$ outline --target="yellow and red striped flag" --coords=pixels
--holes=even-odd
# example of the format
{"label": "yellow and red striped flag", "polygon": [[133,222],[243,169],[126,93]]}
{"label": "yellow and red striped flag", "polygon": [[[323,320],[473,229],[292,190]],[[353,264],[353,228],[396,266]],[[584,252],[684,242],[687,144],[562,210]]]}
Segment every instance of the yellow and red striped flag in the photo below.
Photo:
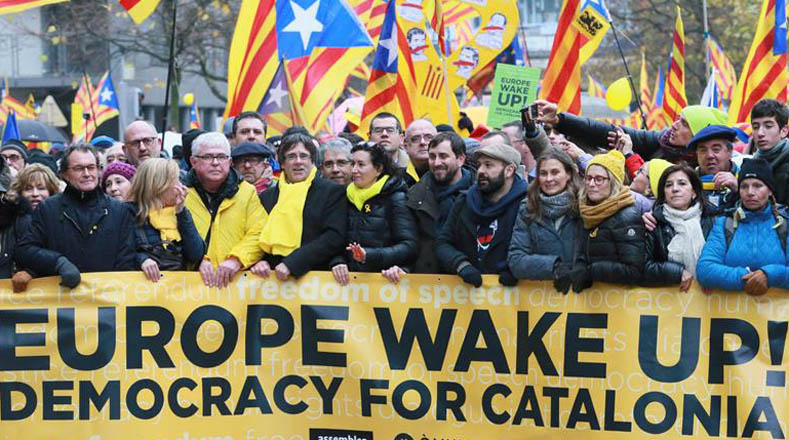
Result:
{"label": "yellow and red striped flag", "polygon": [[787,84],[789,77],[787,70],[787,44],[786,5],[785,0],[764,0],[762,6],[759,20],[752,45],[733,95],[729,111],[729,121],[730,125],[741,122],[749,122],[751,109],[761,99],[770,98],[785,102],[787,98]]}
{"label": "yellow and red striped flag", "polygon": [[[0,15],[20,12],[29,9],[67,1],[69,0],[0,0]],[[18,113],[16,116],[19,117]]]}
{"label": "yellow and red striped flag", "polygon": [[117,96],[109,70],[102,77],[96,85],[95,89],[91,93],[91,105],[93,110],[90,113],[90,119],[76,132],[74,132],[74,141],[81,139],[86,142],[90,141],[98,127],[105,122],[119,115],[119,105]]}
{"label": "yellow and red striped flag", "polygon": [[388,112],[394,114],[403,126],[409,125],[414,119],[415,102],[418,96],[415,71],[411,57],[411,51],[405,35],[399,27],[396,18],[396,0],[389,0],[372,67],[372,73],[369,81],[359,129],[363,134],[368,131],[371,119],[379,112]]}
{"label": "yellow and red striped flag", "polygon": [[75,140],[84,135],[85,129],[85,120],[83,117],[83,113],[93,114],[91,96],[94,92],[90,77],[86,74],[84,74],[81,81],[73,102],[71,106],[71,130],[74,135]]}
{"label": "yellow and red striped flag", "polygon": [[6,113],[10,113],[12,110],[16,115],[17,119],[36,119],[37,115],[34,109],[29,108],[26,104],[14,98],[10,95],[6,95],[0,104],[6,111]]}
{"label": "yellow and red striped flag", "polygon": [[639,95],[640,100],[642,109],[647,113],[649,112],[653,99],[648,82],[648,75],[644,52],[642,52],[641,69],[639,85],[640,92]]}
{"label": "yellow and red striped flag", "polygon": [[585,0],[580,7],[580,11],[574,22],[574,26],[578,29],[581,43],[579,52],[580,64],[584,64],[594,53],[598,48],[610,27],[610,15],[605,4],[604,0]]}
{"label": "yellow and red striped flag", "polygon": [[736,73],[732,64],[720,46],[710,36],[707,40],[707,55],[711,62],[712,66],[715,70],[715,78],[720,92],[724,99],[731,101],[736,81]]}
{"label": "yellow and red striped flag", "polygon": [[198,129],[202,128],[202,124],[201,124],[198,104],[195,99],[190,107],[190,120],[189,129]]}
{"label": "yellow and red striped flag", "polygon": [[581,110],[581,101],[580,97],[581,81],[579,51],[582,44],[580,34],[574,22],[579,13],[580,0],[565,0],[560,11],[558,23],[547,67],[545,71],[540,92],[540,98],[557,104],[559,110],[579,114]]}
{"label": "yellow and red striped flag", "polygon": [[677,15],[673,37],[673,45],[667,77],[665,91],[662,104],[663,108],[664,118],[669,126],[678,118],[680,113],[687,105],[687,100],[685,90],[685,42],[684,31],[680,8],[677,6]]}
{"label": "yellow and red striped flag", "polygon": [[594,79],[591,75],[587,75],[588,81],[588,85],[587,94],[591,97],[605,99],[606,93],[606,87],[602,85]]}
{"label": "yellow and red striped flag", "polygon": [[351,6],[369,34],[374,44],[377,44],[378,39],[386,10],[387,3],[386,0],[349,0],[348,3]]}
{"label": "yellow and red striped flag", "polygon": [[129,14],[135,23],[139,24],[146,20],[155,10],[161,0],[119,0],[120,4]]}

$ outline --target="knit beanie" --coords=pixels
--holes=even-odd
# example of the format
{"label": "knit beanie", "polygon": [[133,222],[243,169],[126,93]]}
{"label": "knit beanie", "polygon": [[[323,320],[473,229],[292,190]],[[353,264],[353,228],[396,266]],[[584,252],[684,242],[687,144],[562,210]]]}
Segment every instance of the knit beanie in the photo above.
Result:
{"label": "knit beanie", "polygon": [[709,125],[726,125],[728,120],[728,114],[718,109],[699,105],[691,105],[683,109],[681,113],[685,118],[688,123],[692,135],[694,135],[704,128]]}
{"label": "knit beanie", "polygon": [[770,164],[762,158],[753,158],[749,159],[744,159],[738,175],[738,190],[744,179],[753,178],[760,180],[774,192],[775,190],[774,178]]}
{"label": "knit beanie", "polygon": [[103,187],[105,184],[108,177],[114,174],[120,175],[131,181],[134,176],[136,172],[136,168],[132,165],[124,162],[116,161],[107,166],[102,174],[101,182]]}
{"label": "knit beanie", "polygon": [[625,157],[619,150],[611,150],[604,154],[599,154],[593,157],[588,164],[587,168],[592,165],[599,165],[611,172],[620,184],[624,182],[625,174]]}
{"label": "knit beanie", "polygon": [[674,165],[674,164],[670,162],[663,159],[651,159],[648,164],[650,188],[654,197],[658,194],[659,181],[665,170]]}
{"label": "knit beanie", "polygon": [[17,152],[21,155],[26,163],[28,159],[28,152],[25,144],[18,140],[14,139],[15,140],[10,140],[3,144],[0,150],[1,151],[9,150],[13,150]]}

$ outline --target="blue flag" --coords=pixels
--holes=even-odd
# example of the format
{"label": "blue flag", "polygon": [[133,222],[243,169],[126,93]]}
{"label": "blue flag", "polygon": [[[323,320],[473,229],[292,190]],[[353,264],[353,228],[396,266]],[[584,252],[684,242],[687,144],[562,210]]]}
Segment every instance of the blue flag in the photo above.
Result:
{"label": "blue flag", "polygon": [[2,142],[4,143],[11,140],[20,140],[21,137],[19,131],[15,114],[12,110],[8,115],[4,129],[2,138]]}

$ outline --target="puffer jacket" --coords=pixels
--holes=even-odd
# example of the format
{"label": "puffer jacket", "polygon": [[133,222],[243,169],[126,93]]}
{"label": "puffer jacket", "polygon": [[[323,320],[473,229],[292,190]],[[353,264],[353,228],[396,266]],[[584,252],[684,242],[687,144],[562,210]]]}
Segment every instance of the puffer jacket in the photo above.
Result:
{"label": "puffer jacket", "polygon": [[544,219],[527,220],[526,215],[528,211],[525,200],[521,206],[511,240],[508,256],[510,270],[515,277],[520,279],[549,280],[554,278],[554,268],[557,263],[568,263],[573,264],[579,259],[585,232],[581,218],[565,215],[557,231],[554,222]]}
{"label": "puffer jacket", "polygon": [[[772,211],[772,206],[768,203],[763,210],[756,212],[743,210],[738,206],[737,210],[731,214],[741,216],[727,250],[725,232],[725,222],[727,217],[723,216],[717,218],[697,264],[697,279],[702,286],[729,290],[743,290],[745,284],[741,278],[750,271],[763,270],[767,276],[769,287],[789,288],[789,244],[784,252],[778,234],[774,228],[777,220]],[[783,221],[789,221],[789,213],[784,209],[780,209],[779,214]]]}
{"label": "puffer jacket", "polygon": [[7,199],[0,202],[0,279],[5,279],[10,278],[16,271],[20,270],[14,262],[13,258],[17,242],[21,239],[24,233],[29,229],[32,220],[30,204],[23,197],[19,197],[13,201]]}
{"label": "puffer jacket", "polygon": [[640,211],[632,205],[622,209],[591,230],[587,230],[584,254],[588,263],[592,280],[597,281],[631,285],[639,283],[643,273],[645,240],[645,230]]}
{"label": "puffer jacket", "polygon": [[350,252],[346,251],[333,260],[332,265],[347,264],[350,271],[363,272],[376,272],[397,265],[406,270],[410,269],[418,251],[416,222],[406,203],[406,193],[408,186],[400,176],[391,176],[378,194],[366,201],[361,211],[349,203],[347,221],[347,243],[359,243],[366,251],[365,263],[360,263],[353,259]]}
{"label": "puffer jacket", "polygon": [[185,205],[191,214],[195,225],[207,248],[205,258],[209,259],[215,267],[230,257],[236,257],[245,269],[260,260],[263,254],[258,244],[259,234],[267,215],[260,202],[255,187],[241,179],[236,171],[231,168],[225,182],[216,195],[210,196],[202,187],[193,170],[187,175],[185,182],[188,189]]}
{"label": "puffer jacket", "polygon": [[[676,234],[674,227],[666,220],[663,203],[654,209],[653,214],[657,222],[657,227],[652,231],[648,232],[646,237],[645,248],[643,285],[650,286],[663,286],[681,284],[682,271],[686,268],[682,264],[668,260],[668,245]],[[704,237],[708,237],[715,219],[715,205],[705,205],[702,211],[700,222]]]}

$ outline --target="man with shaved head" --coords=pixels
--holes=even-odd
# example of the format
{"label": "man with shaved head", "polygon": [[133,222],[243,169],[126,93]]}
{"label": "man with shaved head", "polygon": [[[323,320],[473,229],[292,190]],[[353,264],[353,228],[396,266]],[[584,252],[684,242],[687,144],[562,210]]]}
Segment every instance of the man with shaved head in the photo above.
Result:
{"label": "man with shaved head", "polygon": [[160,157],[162,149],[162,144],[155,128],[149,121],[139,120],[133,122],[126,127],[123,138],[123,148],[128,162],[137,168],[144,160]]}
{"label": "man with shaved head", "polygon": [[[405,133],[405,148],[409,158],[410,164],[407,168],[408,174],[416,181],[424,175],[429,169],[428,143],[436,136],[437,132],[436,128],[431,121],[424,119],[417,119],[408,126]],[[414,183],[409,183],[410,187]]]}

